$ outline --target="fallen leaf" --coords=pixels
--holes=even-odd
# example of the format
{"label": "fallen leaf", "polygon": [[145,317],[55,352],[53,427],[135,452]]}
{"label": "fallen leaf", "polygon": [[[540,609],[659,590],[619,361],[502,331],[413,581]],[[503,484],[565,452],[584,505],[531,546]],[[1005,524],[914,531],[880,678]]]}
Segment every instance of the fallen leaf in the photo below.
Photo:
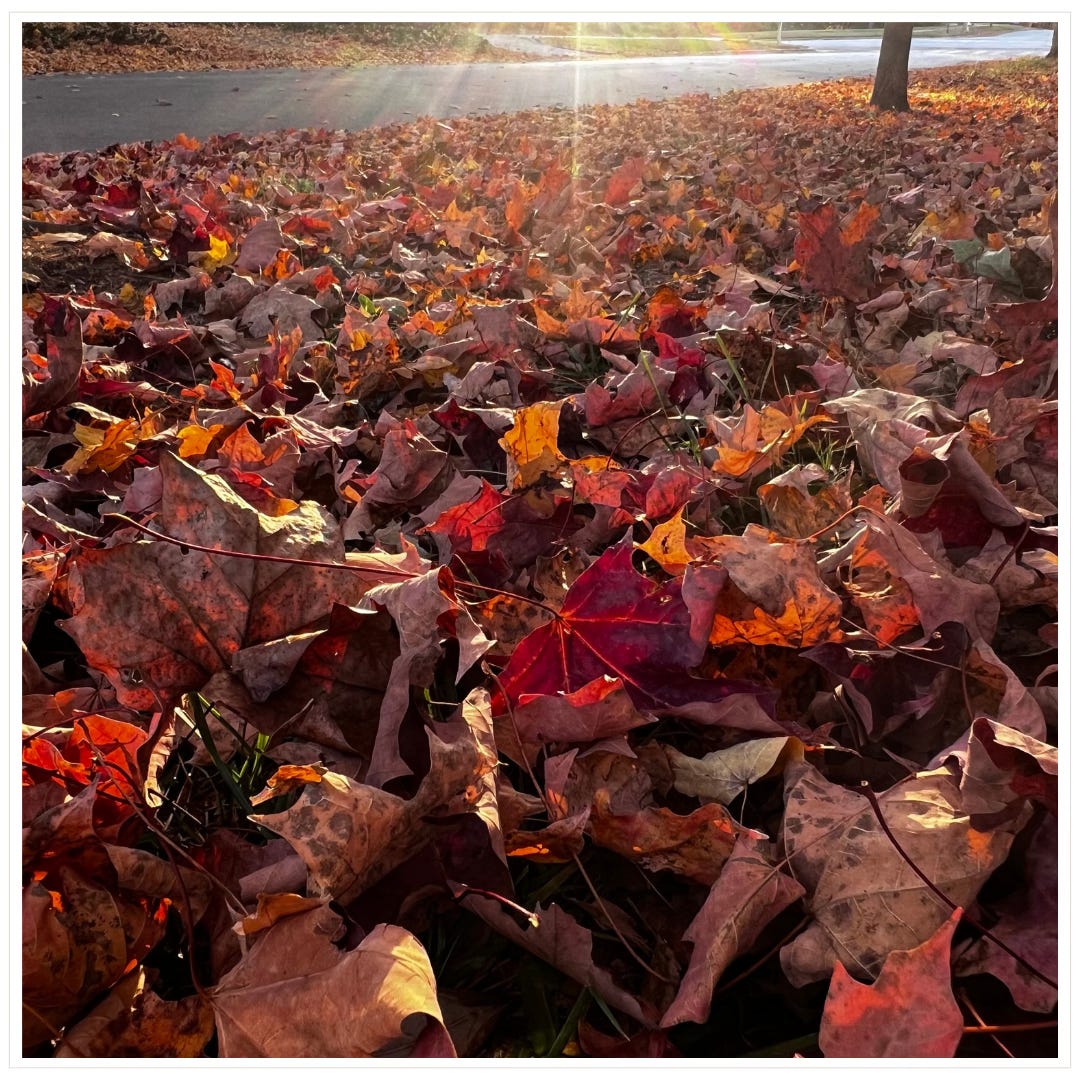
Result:
{"label": "fallen leaf", "polygon": [[[189,551],[161,541],[129,543],[79,554],[71,573],[75,614],[65,625],[93,666],[106,673],[124,704],[149,710],[165,697],[203,686],[212,673],[225,669],[238,649],[292,634],[327,616],[333,601],[355,603],[371,585],[421,569],[414,551],[410,557],[368,554],[346,566],[338,528],[327,513],[312,503],[303,503],[296,513],[275,519],[257,513],[219,479],[205,474],[170,455],[162,455],[162,510],[155,527],[180,541],[238,551],[339,564],[341,569],[291,565]],[[153,611],[157,631],[153,636],[143,632],[142,618]]]}
{"label": "fallen leaf", "polygon": [[760,842],[743,833],[739,835],[733,851],[711,887],[705,902],[683,937],[694,945],[691,960],[679,986],[678,993],[663,1015],[661,1026],[666,1028],[684,1022],[704,1023],[708,1020],[713,992],[719,979],[734,959],[752,948],[760,932],[779,913],[804,894],[803,886],[770,862],[762,852]]}
{"label": "fallen leaf", "polygon": [[665,752],[672,767],[673,787],[683,794],[727,805],[744,792],[751,783],[782,771],[788,760],[800,760],[803,752],[802,744],[792,736],[744,741],[728,748],[717,750],[698,758],[683,754],[671,746],[665,746]]}
{"label": "fallen leaf", "polygon": [[951,990],[950,943],[963,911],[957,908],[931,937],[914,949],[890,952],[872,986],[854,980],[838,961],[834,969],[818,1038],[820,1048],[826,1057],[892,1058],[946,1058],[954,1055],[963,1032],[963,1017]]}
{"label": "fallen leaf", "polygon": [[876,796],[893,840],[883,832],[865,796],[828,782],[806,761],[788,765],[783,842],[793,876],[808,890],[807,908],[814,921],[808,929],[780,951],[781,964],[791,984],[799,987],[829,976],[836,961],[857,976],[876,978],[889,952],[914,949],[930,937],[944,913],[944,902],[917,876],[897,850],[898,845],[955,906],[968,907],[994,869],[1006,858],[1014,836],[1029,816],[1023,813],[988,832],[978,832],[962,809],[962,799],[954,780],[943,770],[915,775]]}
{"label": "fallen leaf", "polygon": [[427,956],[419,942],[403,928],[380,923],[353,950],[343,951],[332,944],[344,931],[344,920],[325,906],[277,922],[253,943],[245,957],[211,991],[221,1057],[372,1057],[402,1037],[404,1021],[418,1013],[437,1025],[437,1056],[457,1056],[444,1027],[435,991],[435,979]]}

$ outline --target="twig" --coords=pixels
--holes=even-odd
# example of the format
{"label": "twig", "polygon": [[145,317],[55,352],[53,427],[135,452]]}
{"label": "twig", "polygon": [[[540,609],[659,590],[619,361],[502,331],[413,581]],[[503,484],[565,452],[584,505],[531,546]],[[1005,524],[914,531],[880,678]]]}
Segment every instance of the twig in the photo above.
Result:
{"label": "twig", "polygon": [[972,1002],[965,989],[960,989],[957,995],[970,1012],[976,1021],[978,1026],[975,1030],[982,1033],[990,1034],[994,1041],[1006,1056],[1010,1058],[1015,1057],[993,1031],[991,1025],[987,1025]]}

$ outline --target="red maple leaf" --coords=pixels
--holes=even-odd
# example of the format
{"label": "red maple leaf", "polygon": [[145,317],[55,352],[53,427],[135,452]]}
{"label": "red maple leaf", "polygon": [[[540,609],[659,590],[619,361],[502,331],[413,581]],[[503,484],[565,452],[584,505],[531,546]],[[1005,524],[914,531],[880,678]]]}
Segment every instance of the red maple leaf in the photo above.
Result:
{"label": "red maple leaf", "polygon": [[693,703],[716,703],[736,692],[760,693],[760,688],[730,680],[696,678],[690,671],[702,658],[702,649],[693,645],[690,636],[690,614],[681,597],[679,581],[670,580],[660,585],[636,571],[632,565],[633,547],[625,541],[605,551],[570,587],[559,617],[530,633],[515,649],[497,684],[499,688],[492,700],[493,715],[507,713],[523,694],[572,693],[593,680],[606,676],[620,678],[637,708],[657,712],[670,712]]}

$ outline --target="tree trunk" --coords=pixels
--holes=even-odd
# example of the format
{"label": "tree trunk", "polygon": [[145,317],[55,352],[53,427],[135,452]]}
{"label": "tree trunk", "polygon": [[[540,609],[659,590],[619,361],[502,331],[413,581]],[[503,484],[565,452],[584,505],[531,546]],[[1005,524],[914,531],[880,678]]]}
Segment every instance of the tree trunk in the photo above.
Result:
{"label": "tree trunk", "polygon": [[1053,34],[1051,46],[1046,58],[1049,59],[1057,59],[1058,55],[1058,24],[1054,24]]}
{"label": "tree trunk", "polygon": [[907,92],[909,54],[914,23],[885,23],[879,57],[870,104],[883,109],[898,111],[909,111]]}

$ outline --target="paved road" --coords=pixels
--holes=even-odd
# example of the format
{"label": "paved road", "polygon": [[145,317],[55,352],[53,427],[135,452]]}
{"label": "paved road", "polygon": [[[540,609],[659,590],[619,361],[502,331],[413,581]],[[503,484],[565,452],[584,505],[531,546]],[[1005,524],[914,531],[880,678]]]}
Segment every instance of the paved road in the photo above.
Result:
{"label": "paved road", "polygon": [[[362,128],[428,114],[447,118],[465,113],[508,112],[539,106],[629,102],[642,97],[658,100],[690,92],[718,93],[733,89],[782,85],[837,77],[874,74],[879,44],[875,38],[806,42],[806,51],[718,56],[435,66],[411,66],[346,69],[228,71],[90,76],[52,75],[23,79],[23,154],[100,149],[117,142],[172,138],[181,131],[195,137],[232,132],[251,133],[289,127]],[[1047,53],[1051,31],[1029,30],[994,36],[914,40],[910,57],[913,68]]]}

